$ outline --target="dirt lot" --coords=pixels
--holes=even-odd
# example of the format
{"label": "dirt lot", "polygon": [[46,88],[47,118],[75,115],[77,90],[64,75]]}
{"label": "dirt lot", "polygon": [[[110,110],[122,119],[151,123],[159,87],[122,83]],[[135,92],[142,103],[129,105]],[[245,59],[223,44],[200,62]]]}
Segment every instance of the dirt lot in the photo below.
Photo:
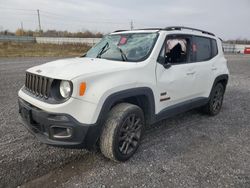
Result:
{"label": "dirt lot", "polygon": [[52,58],[16,58],[0,59],[0,187],[15,187],[19,185],[26,187],[116,187],[124,186],[151,187],[250,187],[250,56],[228,56],[231,78],[225,96],[224,105],[221,113],[215,117],[207,117],[194,110],[159,123],[146,132],[141,146],[135,156],[129,161],[125,163],[117,163],[107,160],[98,152],[92,153],[81,150],[74,150],[54,148],[40,143],[18,122],[17,95],[18,89],[24,84],[24,70],[29,67],[53,60]]}

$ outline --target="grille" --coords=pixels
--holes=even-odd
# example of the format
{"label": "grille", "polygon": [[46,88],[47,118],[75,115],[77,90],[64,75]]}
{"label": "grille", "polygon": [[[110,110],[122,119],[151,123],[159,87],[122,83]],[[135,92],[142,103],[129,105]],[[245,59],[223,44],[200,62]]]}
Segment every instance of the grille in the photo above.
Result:
{"label": "grille", "polygon": [[25,88],[31,93],[42,98],[43,97],[47,99],[49,96],[49,94],[51,86],[53,79],[52,79],[38,75],[33,74],[29,73],[26,73]]}

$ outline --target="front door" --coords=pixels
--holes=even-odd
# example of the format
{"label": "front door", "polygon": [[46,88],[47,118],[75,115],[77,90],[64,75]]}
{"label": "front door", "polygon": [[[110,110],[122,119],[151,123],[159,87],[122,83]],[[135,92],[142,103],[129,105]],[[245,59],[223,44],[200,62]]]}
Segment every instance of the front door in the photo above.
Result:
{"label": "front door", "polygon": [[195,94],[194,87],[194,81],[196,72],[194,63],[190,63],[191,43],[191,37],[183,35],[174,35],[172,36],[167,36],[167,37],[163,46],[160,54],[158,60],[156,68],[157,86],[157,90],[158,92],[156,100],[157,106],[156,113],[158,113],[162,110],[170,106],[176,105],[189,100],[190,99],[194,98]]}

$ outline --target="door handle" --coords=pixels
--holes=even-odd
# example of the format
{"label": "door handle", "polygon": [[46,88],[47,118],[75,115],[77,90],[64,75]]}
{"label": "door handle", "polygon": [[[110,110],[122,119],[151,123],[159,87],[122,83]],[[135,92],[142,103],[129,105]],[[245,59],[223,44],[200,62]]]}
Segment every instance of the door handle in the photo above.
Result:
{"label": "door handle", "polygon": [[197,72],[194,71],[192,72],[188,72],[187,75],[193,75]]}
{"label": "door handle", "polygon": [[213,72],[214,71],[218,69],[216,67],[212,67]]}

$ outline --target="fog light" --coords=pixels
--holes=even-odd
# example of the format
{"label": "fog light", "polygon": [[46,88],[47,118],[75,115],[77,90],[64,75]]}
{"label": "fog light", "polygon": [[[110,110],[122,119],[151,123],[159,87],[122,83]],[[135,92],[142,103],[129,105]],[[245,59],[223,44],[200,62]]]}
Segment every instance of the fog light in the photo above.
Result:
{"label": "fog light", "polygon": [[58,139],[69,138],[71,137],[73,132],[72,128],[69,128],[54,126],[51,127],[51,132],[53,137]]}

